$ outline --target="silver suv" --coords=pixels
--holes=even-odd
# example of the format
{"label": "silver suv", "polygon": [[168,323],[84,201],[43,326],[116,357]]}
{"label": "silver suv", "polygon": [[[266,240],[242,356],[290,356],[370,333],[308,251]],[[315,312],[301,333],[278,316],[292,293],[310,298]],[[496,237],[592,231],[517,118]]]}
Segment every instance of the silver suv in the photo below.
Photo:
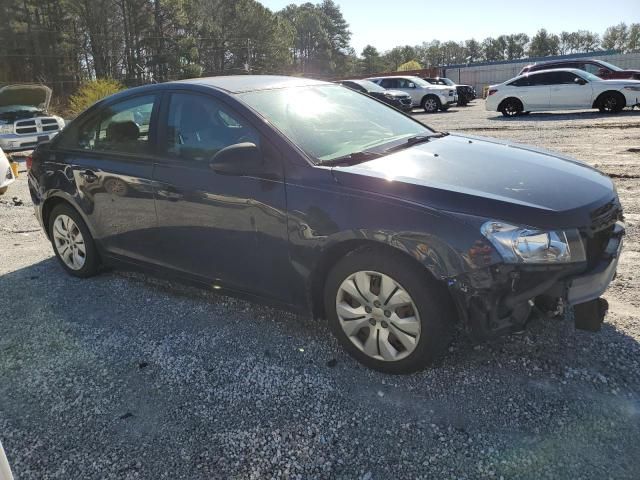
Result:
{"label": "silver suv", "polygon": [[64,120],[57,116],[48,114],[48,109],[51,97],[51,89],[43,85],[9,85],[0,88],[0,148],[6,152],[34,149],[40,143],[48,141],[56,135],[65,125]]}
{"label": "silver suv", "polygon": [[367,79],[376,83],[386,89],[398,90],[409,94],[412,98],[413,106],[418,106],[424,109],[428,113],[434,113],[440,110],[445,111],[452,105],[456,104],[458,100],[456,89],[452,87],[436,85],[431,84],[418,77],[412,76],[390,76],[386,77],[377,77]]}

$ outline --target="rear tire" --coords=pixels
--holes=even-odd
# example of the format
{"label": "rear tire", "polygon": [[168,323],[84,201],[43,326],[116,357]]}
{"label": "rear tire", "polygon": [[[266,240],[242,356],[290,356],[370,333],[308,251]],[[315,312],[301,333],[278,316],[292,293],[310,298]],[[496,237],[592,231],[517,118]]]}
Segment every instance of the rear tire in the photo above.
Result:
{"label": "rear tire", "polygon": [[422,101],[421,106],[426,113],[436,113],[441,107],[441,103],[438,97],[434,95],[426,95]]}
{"label": "rear tire", "polygon": [[514,117],[521,114],[523,110],[523,106],[519,99],[513,98],[509,98],[504,100],[499,108],[504,117]]}
{"label": "rear tire", "polygon": [[82,278],[86,278],[97,274],[100,265],[99,256],[93,239],[85,223],[77,211],[69,205],[64,203],[55,206],[49,218],[48,230],[55,254],[65,271],[70,275]]}
{"label": "rear tire", "polygon": [[410,258],[383,249],[367,247],[353,252],[344,257],[332,268],[325,283],[324,300],[329,325],[340,343],[349,354],[365,366],[385,373],[404,374],[423,369],[444,353],[453,336],[455,314],[446,287],[432,278],[427,271]]}
{"label": "rear tire", "polygon": [[623,95],[618,92],[605,92],[598,100],[598,108],[600,112],[605,113],[618,113],[625,107],[626,101]]}

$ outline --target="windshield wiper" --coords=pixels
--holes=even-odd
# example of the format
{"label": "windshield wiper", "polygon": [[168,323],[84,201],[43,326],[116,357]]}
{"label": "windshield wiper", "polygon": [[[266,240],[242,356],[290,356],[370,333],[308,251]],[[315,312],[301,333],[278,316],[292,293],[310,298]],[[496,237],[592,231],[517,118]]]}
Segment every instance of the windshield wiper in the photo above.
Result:
{"label": "windshield wiper", "polygon": [[447,132],[437,132],[429,135],[418,135],[410,137],[406,139],[405,143],[391,147],[384,152],[388,152],[387,153],[411,147],[417,144],[431,141],[432,139],[441,138],[450,134]]}
{"label": "windshield wiper", "polygon": [[370,151],[359,151],[346,155],[338,157],[331,159],[321,161],[319,165],[353,165],[378,158],[384,155],[383,153],[374,152]]}

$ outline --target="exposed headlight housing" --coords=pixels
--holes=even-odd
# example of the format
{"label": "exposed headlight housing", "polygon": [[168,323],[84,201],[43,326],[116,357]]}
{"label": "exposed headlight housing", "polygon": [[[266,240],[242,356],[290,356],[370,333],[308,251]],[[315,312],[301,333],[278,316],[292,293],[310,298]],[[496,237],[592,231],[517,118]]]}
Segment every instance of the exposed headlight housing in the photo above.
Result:
{"label": "exposed headlight housing", "polygon": [[547,231],[512,225],[503,222],[491,220],[482,225],[481,232],[496,248],[506,263],[546,264],[569,263],[581,262],[586,260],[585,249],[579,233],[577,229]]}
{"label": "exposed headlight housing", "polygon": [[12,124],[0,124],[0,134],[9,134],[13,133],[14,129],[14,125]]}

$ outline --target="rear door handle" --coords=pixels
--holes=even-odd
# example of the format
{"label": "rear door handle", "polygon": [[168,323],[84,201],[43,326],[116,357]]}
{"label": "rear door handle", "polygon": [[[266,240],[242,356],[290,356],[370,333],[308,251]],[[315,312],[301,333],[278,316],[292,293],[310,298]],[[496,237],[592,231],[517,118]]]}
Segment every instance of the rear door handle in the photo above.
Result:
{"label": "rear door handle", "polygon": [[95,182],[98,178],[94,171],[89,170],[85,170],[79,174],[81,178],[83,178],[87,183],[91,183]]}

